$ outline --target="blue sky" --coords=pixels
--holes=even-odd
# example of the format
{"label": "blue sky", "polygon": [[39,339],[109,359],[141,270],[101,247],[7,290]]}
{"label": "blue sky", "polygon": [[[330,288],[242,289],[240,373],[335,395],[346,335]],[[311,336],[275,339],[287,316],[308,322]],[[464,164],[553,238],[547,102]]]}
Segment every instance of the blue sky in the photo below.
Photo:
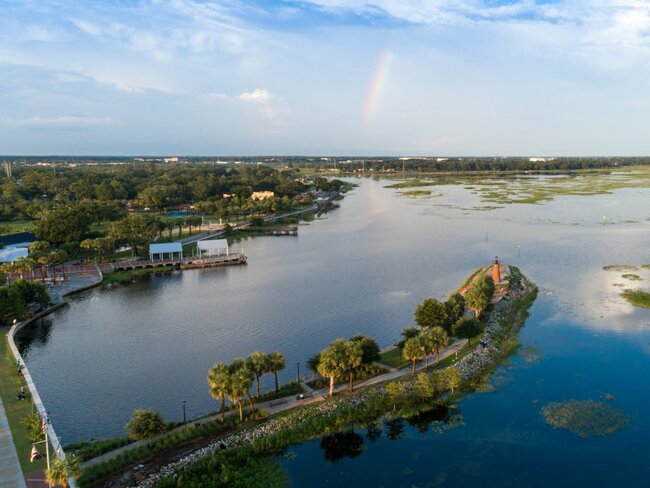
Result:
{"label": "blue sky", "polygon": [[109,0],[102,1],[0,0],[0,154],[124,155],[137,154],[185,155],[189,154],[432,155],[649,155],[648,119],[650,112],[650,0],[491,1],[487,0],[339,0],[289,1]]}

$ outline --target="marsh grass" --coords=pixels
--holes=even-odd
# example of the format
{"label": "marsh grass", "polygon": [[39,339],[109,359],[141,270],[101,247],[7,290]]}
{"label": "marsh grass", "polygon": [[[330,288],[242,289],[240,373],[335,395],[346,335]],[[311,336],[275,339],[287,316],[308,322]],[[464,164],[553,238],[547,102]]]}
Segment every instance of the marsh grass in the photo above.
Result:
{"label": "marsh grass", "polygon": [[602,270],[609,271],[617,271],[621,272],[628,271],[634,271],[638,269],[635,266],[618,264],[613,264],[615,265],[609,265],[603,266]]}
{"label": "marsh grass", "polygon": [[622,292],[621,295],[624,298],[631,304],[640,307],[646,308],[650,308],[650,293],[642,290],[634,289],[627,289]]}
{"label": "marsh grass", "polygon": [[477,195],[483,203],[508,204],[539,204],[554,200],[557,196],[588,196],[606,194],[625,188],[647,188],[650,184],[650,168],[644,166],[620,168],[614,172],[609,170],[595,171],[572,171],[553,177],[521,178],[516,173],[498,172],[483,174],[437,174],[435,178],[415,179],[398,182],[385,187],[396,189],[451,185],[461,185],[473,194]]}
{"label": "marsh grass", "polygon": [[629,419],[623,412],[608,404],[591,400],[580,401],[576,400],[570,400],[565,402],[549,403],[540,410],[546,423],[556,428],[566,430],[582,438],[614,434],[627,426]]}
{"label": "marsh grass", "polygon": [[629,280],[634,281],[642,281],[642,279],[639,275],[631,273],[625,273],[627,274],[622,274],[622,277]]}

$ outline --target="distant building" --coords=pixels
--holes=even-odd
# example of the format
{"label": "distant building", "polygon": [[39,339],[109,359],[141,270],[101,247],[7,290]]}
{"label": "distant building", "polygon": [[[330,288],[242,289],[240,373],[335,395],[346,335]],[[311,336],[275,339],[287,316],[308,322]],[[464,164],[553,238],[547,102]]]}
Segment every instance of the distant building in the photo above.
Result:
{"label": "distant building", "polygon": [[263,200],[265,199],[274,197],[274,192],[270,191],[261,191],[259,192],[253,192],[251,196],[251,199],[255,201],[256,200]]}
{"label": "distant building", "polygon": [[531,162],[549,162],[555,160],[555,158],[553,157],[530,157],[529,160]]}
{"label": "distant building", "polygon": [[179,158],[177,157],[170,157],[166,158],[163,158],[163,162],[166,163],[174,163],[179,161]]}

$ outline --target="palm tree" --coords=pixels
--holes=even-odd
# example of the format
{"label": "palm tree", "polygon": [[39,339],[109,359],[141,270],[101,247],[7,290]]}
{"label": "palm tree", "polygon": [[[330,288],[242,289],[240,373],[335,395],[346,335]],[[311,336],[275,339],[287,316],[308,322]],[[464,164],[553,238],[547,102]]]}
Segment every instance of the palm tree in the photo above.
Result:
{"label": "palm tree", "polygon": [[223,423],[225,420],[225,397],[228,393],[230,387],[231,375],[228,366],[222,363],[217,363],[209,370],[207,379],[211,395],[216,399],[220,400],[221,404],[220,410]]}
{"label": "palm tree", "polygon": [[260,393],[260,377],[265,373],[269,371],[268,356],[263,352],[258,350],[251,353],[247,361],[247,365],[250,370],[254,373],[256,380],[256,398],[259,399]]}
{"label": "palm tree", "polygon": [[448,336],[445,330],[441,327],[435,327],[428,332],[428,341],[436,352],[436,364],[440,363],[439,362],[439,352],[440,348],[446,347],[448,343]]}
{"label": "palm tree", "polygon": [[319,374],[330,379],[329,398],[333,397],[335,378],[340,376],[346,371],[347,365],[346,341],[343,339],[337,339],[327,348],[321,351],[319,363],[317,369]]}
{"label": "palm tree", "polygon": [[427,327],[420,332],[417,337],[419,339],[423,349],[425,360],[425,370],[428,370],[429,366],[429,357],[435,349],[432,343],[430,334],[431,330]]}
{"label": "palm tree", "polygon": [[45,282],[45,280],[47,272],[47,266],[49,261],[47,256],[41,255],[37,260],[38,263],[41,267],[41,278],[43,285]]}
{"label": "palm tree", "polygon": [[279,352],[272,352],[267,355],[268,365],[268,371],[273,373],[275,377],[275,390],[277,393],[279,389],[278,378],[278,371],[285,369],[286,365],[285,357]]}
{"label": "palm tree", "polygon": [[60,485],[66,488],[69,486],[68,481],[69,476],[77,478],[81,475],[81,470],[78,458],[75,456],[68,455],[63,460],[55,457],[50,466],[45,472],[46,480],[53,485]]}
{"label": "palm tree", "polygon": [[252,401],[250,398],[250,389],[252,382],[252,372],[245,367],[235,369],[237,370],[232,374],[228,392],[228,398],[239,408],[240,422],[243,422],[243,402],[244,398],[248,393],[249,400],[251,404],[251,409],[253,409]]}
{"label": "palm tree", "polygon": [[[81,249],[83,249],[89,251],[95,250],[96,251],[96,239],[86,239],[82,241],[81,241],[79,245]],[[97,253],[96,252],[96,257],[97,257]]]}
{"label": "palm tree", "polygon": [[425,354],[423,345],[419,335],[408,339],[405,343],[402,352],[404,359],[412,361],[412,371],[414,375],[415,373],[416,360],[422,359]]}
{"label": "palm tree", "polygon": [[349,385],[350,391],[354,391],[353,388],[353,378],[354,370],[362,364],[363,356],[363,351],[361,343],[358,341],[346,341],[346,365],[348,370],[349,376]]}

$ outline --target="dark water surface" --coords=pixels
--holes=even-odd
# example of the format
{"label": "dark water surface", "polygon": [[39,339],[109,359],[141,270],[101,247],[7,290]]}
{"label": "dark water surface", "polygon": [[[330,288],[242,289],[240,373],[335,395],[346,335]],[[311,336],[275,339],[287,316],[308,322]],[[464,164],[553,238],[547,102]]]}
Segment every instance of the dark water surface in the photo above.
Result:
{"label": "dark water surface", "polygon": [[[502,208],[478,210],[479,198],[458,184],[435,188],[442,194],[429,198],[410,199],[383,187],[389,182],[366,179],[326,218],[301,227],[299,237],[268,237],[245,240],[248,266],[179,272],[151,277],[110,290],[95,289],[75,297],[72,304],[44,320],[21,340],[21,347],[62,442],[121,434],[134,408],[149,407],[161,410],[169,420],[182,417],[181,400],[186,400],[190,417],[217,409],[217,404],[207,393],[205,374],[214,361],[229,361],[256,349],[281,351],[288,357],[284,381],[296,376],[296,363],[304,360],[334,339],[360,333],[374,336],[383,346],[395,341],[401,328],[411,323],[414,306],[427,296],[445,297],[474,269],[499,255],[503,262],[515,264],[540,286],[540,295],[521,334],[523,346],[534,347],[539,360],[533,362],[519,356],[497,373],[494,393],[475,393],[459,404],[465,425],[441,434],[405,424],[400,440],[389,440],[385,431],[372,443],[363,429],[357,431],[365,447],[358,449],[358,439],[351,436],[355,457],[324,455],[320,440],[298,446],[282,462],[295,486],[341,486],[362,478],[365,486],[466,486],[478,484],[513,486],[624,486],[646,486],[650,480],[647,455],[650,360],[650,312],[633,308],[618,297],[621,285],[647,287],[646,281],[632,283],[616,271],[602,271],[603,265],[650,263],[649,189],[623,189],[607,195],[563,196],[541,205],[507,205]],[[614,404],[632,418],[629,427],[611,437],[581,439],[546,426],[539,411],[546,402],[573,399],[601,399],[608,393],[615,396]],[[648,279],[648,270],[633,271]]]}

